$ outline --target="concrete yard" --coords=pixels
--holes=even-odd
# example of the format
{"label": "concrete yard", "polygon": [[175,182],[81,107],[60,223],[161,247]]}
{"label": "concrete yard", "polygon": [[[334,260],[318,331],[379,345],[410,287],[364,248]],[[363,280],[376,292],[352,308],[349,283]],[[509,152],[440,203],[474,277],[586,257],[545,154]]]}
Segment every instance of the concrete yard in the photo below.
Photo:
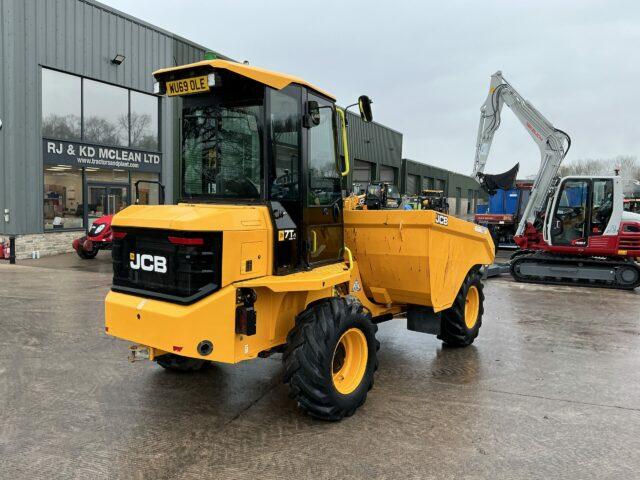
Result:
{"label": "concrete yard", "polygon": [[406,330],[404,319],[380,324],[380,367],[366,404],[354,416],[339,423],[323,423],[302,415],[288,398],[279,355],[234,366],[218,365],[208,371],[192,374],[169,373],[149,362],[128,363],[127,343],[104,335],[103,300],[111,282],[108,252],[94,261],[83,261],[72,255],[22,262],[18,267],[0,263],[0,478],[8,479],[192,478],[196,479],[365,478],[639,478],[640,473],[640,293],[583,288],[551,287],[516,284],[508,277],[486,280],[484,324],[475,345],[465,349],[444,349],[436,338]]}

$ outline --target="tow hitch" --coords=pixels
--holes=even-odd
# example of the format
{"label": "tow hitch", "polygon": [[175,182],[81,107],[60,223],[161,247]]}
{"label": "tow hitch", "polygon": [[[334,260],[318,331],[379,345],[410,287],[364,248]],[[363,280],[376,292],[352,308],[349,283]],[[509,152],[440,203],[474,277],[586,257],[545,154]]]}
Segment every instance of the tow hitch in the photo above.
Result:
{"label": "tow hitch", "polygon": [[150,348],[140,345],[132,345],[129,347],[130,351],[128,356],[128,360],[133,363],[134,362],[142,360],[150,360]]}

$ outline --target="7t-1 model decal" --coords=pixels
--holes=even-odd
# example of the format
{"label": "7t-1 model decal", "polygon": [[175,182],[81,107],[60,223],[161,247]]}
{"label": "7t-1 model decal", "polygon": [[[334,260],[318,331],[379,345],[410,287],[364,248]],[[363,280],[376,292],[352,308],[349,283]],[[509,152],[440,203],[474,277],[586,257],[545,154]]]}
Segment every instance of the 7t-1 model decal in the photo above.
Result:
{"label": "7t-1 model decal", "polygon": [[278,233],[278,241],[282,242],[283,241],[289,241],[296,240],[297,238],[297,234],[295,229],[285,229],[283,230],[279,230]]}

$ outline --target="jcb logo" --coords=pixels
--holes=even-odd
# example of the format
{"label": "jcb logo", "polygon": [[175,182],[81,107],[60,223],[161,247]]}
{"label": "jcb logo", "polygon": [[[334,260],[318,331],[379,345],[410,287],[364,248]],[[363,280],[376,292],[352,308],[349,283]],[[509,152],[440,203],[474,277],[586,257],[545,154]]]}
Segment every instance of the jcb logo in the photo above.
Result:
{"label": "jcb logo", "polygon": [[147,254],[132,253],[130,255],[130,268],[134,270],[152,271],[158,273],[167,273],[167,258],[160,256],[155,256]]}
{"label": "jcb logo", "polygon": [[448,218],[446,215],[438,214],[437,214],[435,219],[435,223],[445,226],[448,226]]}

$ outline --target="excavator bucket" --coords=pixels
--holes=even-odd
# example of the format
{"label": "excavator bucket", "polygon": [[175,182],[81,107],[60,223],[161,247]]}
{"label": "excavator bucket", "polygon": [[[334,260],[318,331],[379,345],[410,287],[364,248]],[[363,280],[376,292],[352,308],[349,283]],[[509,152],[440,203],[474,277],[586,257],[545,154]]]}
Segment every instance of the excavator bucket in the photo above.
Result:
{"label": "excavator bucket", "polygon": [[484,191],[491,195],[495,194],[498,189],[508,190],[514,188],[519,169],[519,162],[513,167],[504,173],[492,175],[493,174],[480,174],[480,184]]}

